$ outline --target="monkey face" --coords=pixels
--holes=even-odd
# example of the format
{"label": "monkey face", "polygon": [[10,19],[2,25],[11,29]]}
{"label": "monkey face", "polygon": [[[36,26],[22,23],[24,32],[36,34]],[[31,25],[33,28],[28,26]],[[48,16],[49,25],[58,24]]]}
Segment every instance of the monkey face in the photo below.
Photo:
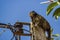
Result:
{"label": "monkey face", "polygon": [[36,12],[35,11],[31,11],[29,15],[30,15],[31,18],[36,17]]}
{"label": "monkey face", "polygon": [[30,17],[33,17],[35,15],[32,13],[30,13]]}

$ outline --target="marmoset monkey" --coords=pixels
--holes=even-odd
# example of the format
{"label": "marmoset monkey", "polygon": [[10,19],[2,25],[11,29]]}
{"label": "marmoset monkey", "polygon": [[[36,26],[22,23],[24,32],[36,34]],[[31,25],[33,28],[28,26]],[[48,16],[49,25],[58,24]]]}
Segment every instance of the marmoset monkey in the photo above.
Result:
{"label": "marmoset monkey", "polygon": [[51,36],[51,28],[49,24],[45,18],[38,14],[34,11],[31,11],[30,14],[29,14],[33,24],[34,24],[34,26],[40,27],[45,31],[47,31],[49,40],[50,40]]}

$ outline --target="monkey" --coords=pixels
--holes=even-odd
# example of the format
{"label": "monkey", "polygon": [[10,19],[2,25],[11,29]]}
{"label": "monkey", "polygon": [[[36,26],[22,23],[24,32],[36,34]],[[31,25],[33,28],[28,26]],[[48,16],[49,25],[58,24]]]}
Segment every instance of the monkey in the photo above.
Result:
{"label": "monkey", "polygon": [[41,27],[42,29],[48,33],[48,37],[49,39],[47,40],[50,40],[51,36],[51,27],[47,20],[45,18],[34,11],[31,11],[29,15],[30,15],[31,20],[34,25],[37,26]]}

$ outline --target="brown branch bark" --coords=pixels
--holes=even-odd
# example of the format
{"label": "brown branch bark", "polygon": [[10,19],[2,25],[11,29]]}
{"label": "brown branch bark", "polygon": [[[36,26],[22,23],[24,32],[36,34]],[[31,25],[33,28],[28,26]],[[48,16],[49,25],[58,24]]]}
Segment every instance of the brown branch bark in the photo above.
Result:
{"label": "brown branch bark", "polygon": [[30,23],[26,22],[16,22],[16,24],[20,24],[20,23],[24,25],[30,25]]}
{"label": "brown branch bark", "polygon": [[0,28],[9,28],[9,26],[5,25],[0,25]]}

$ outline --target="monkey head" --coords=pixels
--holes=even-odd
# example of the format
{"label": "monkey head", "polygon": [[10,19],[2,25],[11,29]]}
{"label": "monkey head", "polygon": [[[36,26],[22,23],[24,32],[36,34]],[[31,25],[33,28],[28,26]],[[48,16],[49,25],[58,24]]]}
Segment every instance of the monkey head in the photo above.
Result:
{"label": "monkey head", "polygon": [[31,11],[29,15],[30,15],[31,18],[36,17],[37,13],[35,11]]}

